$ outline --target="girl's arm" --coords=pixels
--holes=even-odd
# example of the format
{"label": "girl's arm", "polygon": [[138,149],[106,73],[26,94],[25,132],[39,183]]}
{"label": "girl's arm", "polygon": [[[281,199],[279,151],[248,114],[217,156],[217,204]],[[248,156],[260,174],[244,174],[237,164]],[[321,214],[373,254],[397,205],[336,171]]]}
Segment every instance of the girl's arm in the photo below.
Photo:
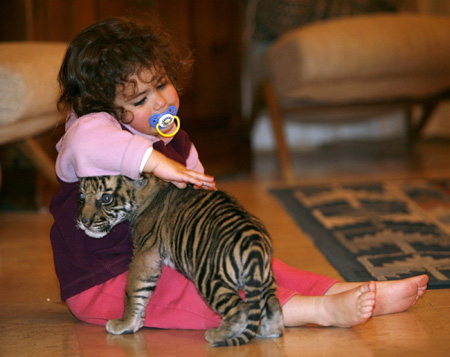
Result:
{"label": "girl's arm", "polygon": [[199,172],[187,169],[186,167],[175,161],[168,158],[164,155],[154,149],[147,161],[144,165],[143,172],[149,172],[162,179],[172,183],[179,188],[185,188],[188,184],[192,184],[197,188],[215,189],[215,185],[214,178]]}
{"label": "girl's arm", "polygon": [[80,177],[123,174],[133,179],[138,178],[140,174],[139,170],[143,155],[152,144],[148,140],[125,131],[121,129],[120,124],[110,115],[106,113],[94,113],[75,119],[66,129],[66,133],[57,145],[58,153],[56,164],[56,172],[59,178],[66,182],[75,182]]}
{"label": "girl's arm", "polygon": [[80,177],[106,175],[117,175],[122,174],[134,179],[138,178],[141,172],[150,172],[161,178],[174,184],[178,187],[183,188],[190,183],[197,186],[215,187],[213,178],[195,170],[201,167],[197,164],[187,165],[194,170],[188,170],[182,165],[166,157],[155,150],[150,155],[143,167],[141,167],[144,154],[152,144],[149,140],[122,130],[117,121],[107,113],[94,113],[76,119],[67,129],[66,133],[58,145],[58,155],[56,169],[58,177],[66,182],[75,182]]}

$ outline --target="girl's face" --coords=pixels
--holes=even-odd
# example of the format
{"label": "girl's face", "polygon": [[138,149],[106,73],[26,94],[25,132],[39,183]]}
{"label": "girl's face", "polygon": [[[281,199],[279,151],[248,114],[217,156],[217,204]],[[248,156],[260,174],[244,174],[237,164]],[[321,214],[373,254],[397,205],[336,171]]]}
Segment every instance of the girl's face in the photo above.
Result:
{"label": "girl's face", "polygon": [[[125,86],[117,85],[116,94],[115,105],[124,108],[126,112],[132,113],[133,119],[129,124],[132,128],[144,134],[154,135],[158,135],[157,130],[150,125],[149,121],[150,115],[163,113],[171,105],[175,106],[178,112],[179,104],[179,97],[175,88],[167,75],[163,76],[159,81],[153,81],[154,71],[144,69],[139,76],[135,74],[129,78],[137,83],[135,87],[133,83],[125,83]],[[160,130],[164,133],[169,133],[174,131],[175,122],[168,127]],[[126,113],[126,120],[128,114]]]}

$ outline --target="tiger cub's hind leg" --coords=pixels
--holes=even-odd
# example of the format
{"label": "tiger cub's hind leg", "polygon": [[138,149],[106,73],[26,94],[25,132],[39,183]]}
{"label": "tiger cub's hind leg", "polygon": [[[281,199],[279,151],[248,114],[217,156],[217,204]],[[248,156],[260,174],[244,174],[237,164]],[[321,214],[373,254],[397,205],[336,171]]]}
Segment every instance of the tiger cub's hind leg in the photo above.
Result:
{"label": "tiger cub's hind leg", "polygon": [[156,248],[154,253],[152,250],[142,251],[134,256],[129,268],[128,279],[126,288],[125,309],[122,319],[109,320],[106,324],[107,331],[112,334],[129,334],[137,332],[144,325],[145,315],[145,311],[149,301],[155,289],[162,270],[162,262]]}
{"label": "tiger cub's hind leg", "polygon": [[263,289],[261,304],[261,322],[257,336],[260,338],[277,338],[282,336],[284,331],[284,326],[282,312],[282,308],[280,303],[276,295],[276,284],[272,274],[269,280],[267,285]]}
{"label": "tiger cub's hind leg", "polygon": [[264,309],[262,310],[261,323],[257,336],[260,338],[277,338],[282,336],[284,331],[284,327],[282,315],[282,309],[278,299],[276,296],[270,296],[267,300]]}
{"label": "tiger cub's hind leg", "polygon": [[216,291],[210,306],[222,317],[222,321],[219,327],[210,329],[205,332],[205,339],[214,346],[222,345],[219,343],[239,336],[246,329],[248,321],[249,307],[247,303],[243,301],[239,294],[230,288],[223,287]]}

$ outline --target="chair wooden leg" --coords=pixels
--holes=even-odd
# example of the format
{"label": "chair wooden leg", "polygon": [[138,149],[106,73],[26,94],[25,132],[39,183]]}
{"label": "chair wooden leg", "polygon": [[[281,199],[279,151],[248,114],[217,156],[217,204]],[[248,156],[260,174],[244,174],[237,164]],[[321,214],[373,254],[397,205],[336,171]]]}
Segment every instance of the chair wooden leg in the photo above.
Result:
{"label": "chair wooden leg", "polygon": [[425,127],[428,123],[438,105],[438,101],[434,101],[426,103],[422,106],[422,112],[420,117],[418,121],[415,125],[411,125],[409,134],[410,136],[409,140],[413,143],[418,139],[421,133]]}
{"label": "chair wooden leg", "polygon": [[59,183],[56,178],[54,162],[48,156],[38,143],[34,139],[30,137],[26,137],[23,141],[18,143],[18,147],[24,155],[30,159],[31,161],[37,168],[54,187],[59,187]]}
{"label": "chair wooden leg", "polygon": [[259,86],[255,89],[255,94],[252,101],[252,106],[248,120],[250,127],[253,127],[258,117],[258,115],[264,107],[265,103],[263,93],[263,85]]}
{"label": "chair wooden leg", "polygon": [[291,182],[295,177],[292,165],[290,160],[287,146],[287,142],[284,134],[283,127],[282,118],[278,102],[273,88],[270,82],[265,81],[263,85],[264,97],[268,108],[274,131],[277,144],[278,151],[278,155],[281,167],[283,178]]}
{"label": "chair wooden leg", "polygon": [[414,107],[409,105],[406,109],[406,142],[408,153],[413,153],[415,148],[413,137],[412,132],[413,134],[414,126]]}

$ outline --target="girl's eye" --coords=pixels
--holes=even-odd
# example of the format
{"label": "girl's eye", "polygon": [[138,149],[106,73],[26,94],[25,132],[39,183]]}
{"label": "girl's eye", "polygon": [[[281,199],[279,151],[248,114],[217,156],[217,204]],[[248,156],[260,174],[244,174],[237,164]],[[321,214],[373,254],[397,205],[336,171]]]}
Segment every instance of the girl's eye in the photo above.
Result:
{"label": "girl's eye", "polygon": [[106,193],[102,195],[101,199],[102,203],[107,204],[108,204],[112,202],[112,195],[110,194],[106,194]]}
{"label": "girl's eye", "polygon": [[142,105],[146,102],[147,98],[148,97],[144,97],[144,98],[140,100],[137,102],[133,103],[134,106],[137,107]]}
{"label": "girl's eye", "polygon": [[163,82],[159,84],[158,83],[157,90],[161,91],[165,89],[167,87],[168,83],[169,82],[165,81]]}

